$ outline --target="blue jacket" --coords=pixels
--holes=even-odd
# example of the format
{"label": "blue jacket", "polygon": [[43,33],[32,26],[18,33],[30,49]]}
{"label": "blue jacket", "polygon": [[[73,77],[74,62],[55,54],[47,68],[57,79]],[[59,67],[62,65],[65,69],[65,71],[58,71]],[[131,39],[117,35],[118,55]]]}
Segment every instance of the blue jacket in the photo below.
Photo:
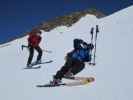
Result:
{"label": "blue jacket", "polygon": [[82,61],[83,62],[87,62],[91,61],[91,53],[90,55],[91,50],[87,48],[79,48],[81,49],[74,50],[72,54],[71,55],[72,58],[76,60]]}
{"label": "blue jacket", "polygon": [[74,45],[74,50],[72,52],[68,53],[68,56],[72,58],[73,59],[83,62],[87,62],[91,61],[91,52],[94,47],[94,45],[90,43],[91,44],[88,44],[82,40],[80,39],[74,39],[74,40],[73,44],[74,43],[73,47]]}

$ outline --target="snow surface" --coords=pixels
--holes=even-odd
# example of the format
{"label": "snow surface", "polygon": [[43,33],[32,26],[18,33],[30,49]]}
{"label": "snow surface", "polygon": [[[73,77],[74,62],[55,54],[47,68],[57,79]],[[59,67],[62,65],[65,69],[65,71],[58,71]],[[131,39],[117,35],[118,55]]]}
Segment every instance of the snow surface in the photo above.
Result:
{"label": "snow surface", "polygon": [[[22,38],[16,40],[9,43],[10,45],[1,46],[0,51],[0,68],[1,66],[0,73],[0,100],[88,100],[133,100],[133,77],[132,79],[133,73],[133,65],[132,61],[133,53],[132,54],[133,48],[132,42],[133,40],[133,20],[132,22],[133,15],[132,10],[133,12],[133,5],[112,15],[98,20],[95,16],[88,15],[83,18],[71,27],[69,28],[62,26],[55,29],[49,32],[44,32],[43,36],[43,40],[41,43],[41,47],[52,51],[51,53],[44,52],[43,57],[43,61],[51,59],[55,61],[52,63],[43,65],[41,69],[26,70],[22,68],[25,67],[28,55],[28,52],[25,48],[22,52],[21,47],[22,44],[27,44],[26,39],[27,37]],[[86,40],[84,41],[90,42],[90,31],[91,27],[95,27],[95,25],[100,25],[100,33],[98,34],[97,49],[96,66],[90,66],[86,64],[86,68],[80,73],[76,76],[93,76],[97,79],[94,83],[87,85],[83,86],[69,87],[43,88],[36,88],[35,86],[38,84],[43,84],[49,82],[58,69],[59,70],[64,63],[64,58],[66,53],[72,50],[73,46],[73,38],[80,38]]]}

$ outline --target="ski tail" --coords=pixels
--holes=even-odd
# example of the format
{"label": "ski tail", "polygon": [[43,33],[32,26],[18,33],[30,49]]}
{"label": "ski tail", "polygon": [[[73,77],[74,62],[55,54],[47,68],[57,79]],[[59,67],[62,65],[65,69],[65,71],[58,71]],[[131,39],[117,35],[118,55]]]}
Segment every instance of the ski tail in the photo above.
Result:
{"label": "ski tail", "polygon": [[61,84],[52,85],[50,84],[38,85],[35,87],[53,87],[64,86],[67,84],[63,83],[59,83]]}

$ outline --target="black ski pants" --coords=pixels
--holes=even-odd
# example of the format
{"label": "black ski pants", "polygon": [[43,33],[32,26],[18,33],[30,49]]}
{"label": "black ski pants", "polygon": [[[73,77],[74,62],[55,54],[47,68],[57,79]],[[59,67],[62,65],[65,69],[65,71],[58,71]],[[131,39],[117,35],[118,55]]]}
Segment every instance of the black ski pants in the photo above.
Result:
{"label": "black ski pants", "polygon": [[58,71],[57,72],[55,76],[54,74],[54,79],[62,79],[66,73],[70,71],[72,73],[74,74],[72,75],[75,75],[84,69],[85,65],[84,62],[79,61],[75,60],[71,59],[73,58],[67,57],[66,61],[64,65],[65,66],[61,66],[63,67]]}
{"label": "black ski pants", "polygon": [[38,52],[37,61],[41,60],[42,54],[42,50],[39,46],[35,47],[29,46],[29,56],[28,60],[27,65],[30,64],[31,64],[34,54],[34,49]]}

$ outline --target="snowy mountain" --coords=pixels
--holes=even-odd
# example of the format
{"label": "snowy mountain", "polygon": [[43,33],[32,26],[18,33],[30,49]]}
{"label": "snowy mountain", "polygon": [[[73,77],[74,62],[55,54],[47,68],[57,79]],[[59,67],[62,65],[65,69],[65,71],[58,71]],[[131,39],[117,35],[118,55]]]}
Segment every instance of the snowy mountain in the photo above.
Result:
{"label": "snowy mountain", "polygon": [[[41,43],[41,47],[52,51],[51,53],[44,52],[43,57],[43,61],[51,59],[55,62],[48,64],[44,64],[41,69],[31,70],[24,70],[23,68],[25,67],[28,55],[28,52],[25,48],[22,52],[21,47],[22,44],[27,44],[26,39],[27,37],[22,38],[0,46],[0,68],[1,66],[0,75],[0,99],[3,100],[42,100],[46,99],[51,100],[81,100],[85,99],[96,100],[132,100],[133,98],[132,94],[133,90],[132,67],[133,66],[132,61],[133,52],[132,39],[133,23],[130,18],[133,18],[133,5],[112,15],[101,19],[97,19],[94,15],[88,15],[82,18],[76,23],[71,27],[68,28],[63,26],[62,27],[58,27],[53,30],[49,32],[44,32],[43,36],[43,40]],[[48,82],[52,79],[52,75],[54,75],[61,67],[64,63],[64,58],[66,53],[72,50],[73,42],[73,38],[79,38],[83,39],[88,42],[90,42],[90,31],[91,27],[95,27],[95,25],[100,25],[100,33],[98,34],[97,49],[96,60],[97,64],[93,67],[88,65],[87,64],[85,69],[80,73],[76,76],[93,76],[97,79],[95,82],[89,85],[73,87],[68,87],[46,88],[36,88],[35,85],[39,84],[43,84]]]}
{"label": "snowy mountain", "polygon": [[59,26],[65,26],[70,27],[78,21],[83,17],[87,15],[88,14],[90,14],[96,16],[98,18],[102,18],[106,16],[103,12],[96,10],[98,9],[93,8],[91,9],[85,10],[74,12],[73,13],[62,16],[57,17],[49,21],[43,22],[41,24],[34,28],[34,29],[38,28],[36,29],[41,29],[46,31],[47,32],[48,32]]}

